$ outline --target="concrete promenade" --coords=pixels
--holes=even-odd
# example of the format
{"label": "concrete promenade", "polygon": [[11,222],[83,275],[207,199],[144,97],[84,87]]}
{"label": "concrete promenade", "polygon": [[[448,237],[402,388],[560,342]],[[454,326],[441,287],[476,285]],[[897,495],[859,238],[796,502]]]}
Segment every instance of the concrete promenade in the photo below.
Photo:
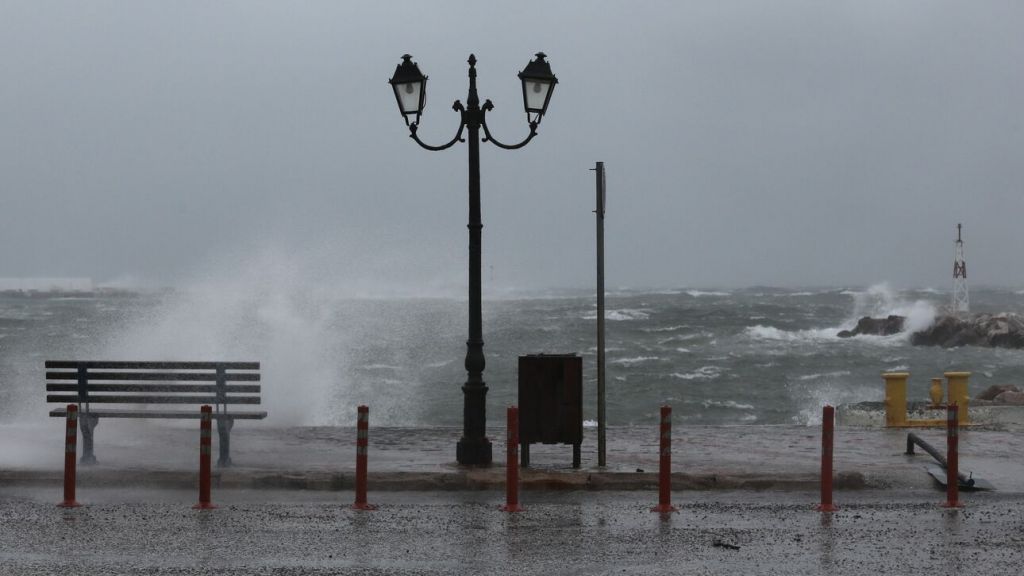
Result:
{"label": "concrete promenade", "polygon": [[662,515],[648,511],[657,498],[645,492],[544,491],[524,493],[525,512],[510,514],[498,511],[499,494],[488,491],[413,492],[371,492],[371,501],[381,505],[377,511],[353,511],[344,495],[325,491],[281,490],[215,490],[216,510],[190,510],[196,494],[192,490],[96,488],[88,491],[88,505],[68,510],[54,507],[54,490],[0,487],[0,576],[161,574],[300,575],[576,575],[852,575],[1019,575],[1024,551],[1024,516],[1019,498],[997,493],[977,494],[964,510],[950,511],[939,506],[940,495],[932,491],[859,491],[835,513],[817,513],[801,492],[745,491],[677,492],[678,513]]}
{"label": "concrete promenade", "polygon": [[[819,427],[782,426],[676,427],[673,433],[673,487],[677,490],[741,489],[814,490],[818,487],[821,443]],[[299,427],[282,428],[244,421],[237,423],[232,434],[233,467],[214,470],[214,488],[349,490],[353,484],[355,465],[355,428]],[[105,420],[96,429],[95,451],[99,464],[79,467],[79,487],[142,486],[186,489],[196,484],[199,433],[197,422]],[[370,490],[501,490],[504,484],[504,429],[491,427],[495,463],[489,468],[465,469],[454,464],[454,451],[461,430],[449,428],[373,428],[371,416],[369,463]],[[653,427],[610,427],[607,468],[596,467],[595,430],[586,430],[581,469],[571,469],[571,446],[533,445],[530,469],[522,470],[523,489],[646,490],[656,487],[657,459],[657,429]],[[835,434],[836,490],[883,489],[932,489],[935,485],[924,469],[934,460],[919,451],[918,456],[905,456],[906,430],[839,426]],[[57,486],[62,481],[64,420],[54,418],[40,424],[0,426],[4,439],[0,459],[0,486]],[[961,431],[961,470],[991,481],[1001,493],[1024,493],[1024,431],[970,429]],[[944,453],[946,436],[943,429],[926,429],[918,432]]]}
{"label": "concrete promenade", "polygon": [[[820,428],[810,427],[677,427],[674,432],[674,514],[656,515],[656,429],[611,428],[607,469],[597,469],[592,430],[588,431],[581,470],[572,470],[569,446],[534,446],[531,469],[523,472],[522,513],[509,514],[497,510],[504,497],[504,445],[495,444],[495,465],[485,469],[460,469],[452,461],[459,430],[371,428],[369,501],[379,506],[377,511],[352,510],[356,431],[351,428],[287,428],[241,423],[232,432],[234,467],[217,470],[212,500],[219,508],[205,512],[191,509],[197,498],[198,427],[155,422],[101,422],[96,439],[97,466],[81,467],[77,497],[83,508],[60,509],[63,419],[40,424],[0,426],[0,576],[65,574],[398,575],[560,574],[599,575],[728,574],[846,575],[881,574],[1018,575],[1024,548],[1024,435],[1017,431],[970,429],[961,433],[962,468],[994,483],[998,491],[962,493],[963,510],[941,508],[944,494],[924,471],[929,455],[904,456],[906,431],[844,427],[836,431],[837,513],[817,513]],[[944,450],[943,430],[924,430],[921,435]]]}

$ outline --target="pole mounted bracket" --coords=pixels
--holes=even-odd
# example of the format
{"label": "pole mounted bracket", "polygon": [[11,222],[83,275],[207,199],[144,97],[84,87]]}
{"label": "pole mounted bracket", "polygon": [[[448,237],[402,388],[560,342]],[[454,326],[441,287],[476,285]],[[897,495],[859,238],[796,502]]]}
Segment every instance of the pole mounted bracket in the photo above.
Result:
{"label": "pole mounted bracket", "polygon": [[491,100],[487,99],[481,108],[481,126],[484,132],[484,136],[482,140],[485,142],[489,142],[503,149],[512,150],[521,148],[525,146],[536,136],[538,124],[535,120],[529,123],[530,132],[526,138],[517,144],[508,145],[496,140],[490,132],[486,122],[486,113],[494,109],[494,106]]}

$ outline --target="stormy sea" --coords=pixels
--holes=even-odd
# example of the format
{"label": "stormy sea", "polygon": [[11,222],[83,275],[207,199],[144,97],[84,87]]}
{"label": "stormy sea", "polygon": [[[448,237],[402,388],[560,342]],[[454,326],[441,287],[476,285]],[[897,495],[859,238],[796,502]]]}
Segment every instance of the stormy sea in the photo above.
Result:
{"label": "stormy sea", "polygon": [[[98,292],[79,294],[5,294],[0,297],[0,424],[45,419],[44,359],[161,360],[256,360],[262,364],[264,406],[272,423],[284,425],[352,425],[357,404],[370,404],[376,424],[396,426],[460,426],[467,316],[464,298],[339,297],[326,290],[296,290],[254,286],[235,291],[203,288],[155,292]],[[675,422],[707,425],[818,424],[821,405],[883,400],[882,371],[910,371],[909,397],[925,399],[929,379],[951,369],[972,371],[972,394],[992,384],[1024,384],[1024,351],[973,347],[948,349],[910,345],[909,332],[928,326],[951,297],[945,289],[897,290],[883,284],[859,288],[803,289],[751,288],[723,290],[617,290],[607,296],[607,412],[610,425],[649,424],[662,403],[673,404]],[[596,414],[596,307],[593,293],[583,290],[484,295],[484,324],[488,412],[495,423],[505,406],[516,402],[517,356],[535,353],[578,353],[584,359],[585,417],[591,427]],[[1024,290],[976,289],[970,294],[973,312],[1021,312],[1024,308]],[[891,314],[907,316],[904,333],[841,339],[835,335],[864,316],[883,317]]]}

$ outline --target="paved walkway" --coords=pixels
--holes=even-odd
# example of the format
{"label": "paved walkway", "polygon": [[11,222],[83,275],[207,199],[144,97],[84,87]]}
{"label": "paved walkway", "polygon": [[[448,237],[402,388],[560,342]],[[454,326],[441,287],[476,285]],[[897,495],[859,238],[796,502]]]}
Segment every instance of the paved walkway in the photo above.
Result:
{"label": "paved walkway", "polygon": [[[791,426],[737,426],[733,427],[678,427],[674,428],[673,481],[675,489],[763,489],[814,490],[819,486],[820,428]],[[259,488],[350,489],[355,469],[355,428],[300,427],[282,428],[259,422],[239,421],[232,432],[233,467],[214,471],[218,487]],[[79,468],[79,486],[157,486],[185,488],[195,485],[198,451],[198,424],[180,422],[106,420],[96,428],[97,465]],[[504,482],[504,429],[490,428],[494,449],[494,465],[486,468],[461,468],[454,463],[455,446],[461,430],[449,428],[379,428],[371,424],[369,461],[371,490],[501,489]],[[571,446],[535,445],[531,448],[531,468],[522,472],[523,489],[561,489],[626,490],[654,488],[657,480],[657,429],[616,426],[608,430],[608,467],[596,466],[596,430],[585,430],[582,468],[571,469]],[[838,489],[933,489],[933,482],[923,468],[934,461],[928,455],[905,456],[906,431],[842,426],[836,429],[835,462]],[[0,425],[0,486],[59,484],[62,478],[64,421],[56,418],[33,425]],[[1024,431],[970,429],[961,432],[961,471],[989,480],[1002,493],[1024,493]],[[944,453],[945,431],[933,428],[917,432]]]}
{"label": "paved walkway", "polygon": [[680,512],[664,515],[650,513],[654,494],[639,492],[534,492],[524,494],[525,512],[510,514],[499,511],[500,494],[493,492],[370,492],[378,511],[353,511],[347,498],[334,492],[221,490],[214,493],[218,509],[206,511],[191,510],[196,495],[193,490],[90,489],[86,506],[70,510],[55,507],[53,488],[0,488],[0,576],[153,574],[170,575],[230,574],[402,576],[437,575],[654,575],[705,574],[862,576],[866,574],[919,575],[954,574],[1019,575],[1024,548],[1020,499],[1000,493],[973,494],[967,508],[955,513],[939,506],[934,492],[861,491],[844,495],[838,512],[823,514],[812,509],[813,494],[791,492],[681,492],[675,500]]}

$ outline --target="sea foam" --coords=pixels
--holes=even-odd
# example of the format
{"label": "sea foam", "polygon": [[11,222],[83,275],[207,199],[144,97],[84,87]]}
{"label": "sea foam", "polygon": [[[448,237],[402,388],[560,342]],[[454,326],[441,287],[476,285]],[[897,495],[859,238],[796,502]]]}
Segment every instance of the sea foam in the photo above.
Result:
{"label": "sea foam", "polygon": [[635,364],[660,360],[660,358],[655,356],[639,356],[637,357],[616,359],[611,361],[612,364],[627,366],[631,366]]}
{"label": "sea foam", "polygon": [[[650,315],[649,311],[636,309],[622,309],[618,310],[605,310],[605,319],[611,321],[621,321],[644,320],[648,319]],[[583,314],[582,319],[587,320],[597,320],[597,312],[594,311]]]}
{"label": "sea foam", "polygon": [[683,373],[675,372],[671,374],[671,377],[683,380],[712,380],[717,378],[723,373],[723,369],[717,366],[705,366],[691,372]]}

